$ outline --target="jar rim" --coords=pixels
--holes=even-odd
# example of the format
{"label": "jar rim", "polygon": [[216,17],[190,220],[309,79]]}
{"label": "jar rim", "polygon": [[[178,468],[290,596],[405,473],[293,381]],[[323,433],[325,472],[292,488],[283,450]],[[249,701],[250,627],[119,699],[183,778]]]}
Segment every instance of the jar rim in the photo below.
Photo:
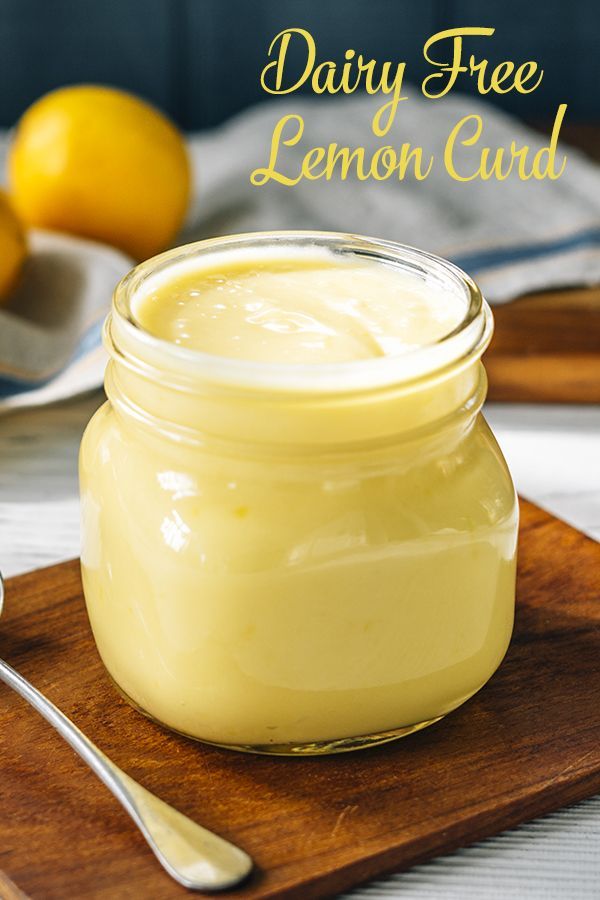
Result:
{"label": "jar rim", "polygon": [[[137,265],[117,284],[113,297],[112,313],[107,320],[105,335],[109,350],[150,376],[153,370],[162,379],[166,373],[176,379],[224,387],[275,392],[333,394],[394,387],[415,382],[479,358],[489,343],[493,328],[492,314],[476,283],[456,265],[432,253],[392,241],[339,232],[294,230],[253,232],[206,239],[174,248]],[[134,316],[133,301],[143,283],[194,258],[226,252],[283,250],[300,248],[323,249],[392,265],[454,291],[460,290],[465,299],[465,313],[455,328],[434,341],[395,355],[332,363],[286,363],[250,360],[221,356],[178,345],[146,330]]]}

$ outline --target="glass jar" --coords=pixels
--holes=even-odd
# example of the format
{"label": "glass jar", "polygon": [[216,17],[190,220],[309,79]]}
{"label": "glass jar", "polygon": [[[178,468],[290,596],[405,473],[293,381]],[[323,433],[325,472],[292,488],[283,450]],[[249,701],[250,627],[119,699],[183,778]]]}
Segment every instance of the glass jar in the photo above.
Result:
{"label": "glass jar", "polygon": [[[226,237],[175,249],[138,266],[118,285],[104,335],[111,358],[106,373],[107,403],[93,416],[82,441],[80,467],[83,530],[82,575],[89,617],[101,658],[118,689],[135,707],[158,722],[192,738],[243,750],[292,754],[333,752],[369,746],[413,732],[440,719],[479,690],[500,664],[509,643],[513,621],[518,510],[514,488],[500,450],[481,412],[487,384],[480,358],[491,337],[491,315],[475,284],[455,266],[432,255],[392,243],[340,234],[291,232]],[[457,329],[441,340],[399,356],[324,365],[283,365],[212,357],[153,337],[137,323],[132,308],[139,289],[208,254],[233,254],[249,249],[264,253],[287,244],[324,247],[334,254],[354,255],[409,272],[462,298],[465,316]]]}

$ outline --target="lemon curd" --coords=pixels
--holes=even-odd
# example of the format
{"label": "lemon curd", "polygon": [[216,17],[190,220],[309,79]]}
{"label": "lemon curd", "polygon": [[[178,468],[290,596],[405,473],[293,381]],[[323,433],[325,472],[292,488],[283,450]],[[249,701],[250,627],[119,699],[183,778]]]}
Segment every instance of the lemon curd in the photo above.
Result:
{"label": "lemon curd", "polygon": [[83,530],[82,571],[89,617],[100,654],[115,684],[136,707],[159,722],[194,738],[258,752],[315,753],[357,748],[398,737],[432,723],[471,697],[491,677],[507,650],[513,623],[517,503],[507,467],[481,412],[487,382],[480,358],[491,337],[491,314],[472,281],[452,265],[425,253],[385,242],[344,235],[297,232],[235,236],[178,248],[137,267],[118,286],[105,334],[111,357],[106,376],[107,403],[94,415],[83,438],[80,461]]}

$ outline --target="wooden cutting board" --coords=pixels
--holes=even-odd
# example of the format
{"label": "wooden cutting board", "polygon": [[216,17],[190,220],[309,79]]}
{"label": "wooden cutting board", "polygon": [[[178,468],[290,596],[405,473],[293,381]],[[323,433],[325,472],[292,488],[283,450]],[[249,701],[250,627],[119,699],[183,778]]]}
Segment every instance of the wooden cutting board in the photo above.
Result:
{"label": "wooden cutting board", "polygon": [[494,307],[495,331],[491,346],[484,357],[489,379],[489,400],[515,402],[600,403],[600,288],[533,294],[516,300],[508,304]]}
{"label": "wooden cutting board", "polygon": [[[123,768],[150,789],[202,823],[243,846],[255,858],[257,869],[245,888],[223,895],[244,898],[286,897],[309,898],[330,895],[382,873],[413,865],[600,791],[600,545],[532,505],[523,502],[516,630],[506,661],[490,683],[471,701],[436,726],[392,744],[360,753],[321,758],[283,759],[245,755],[197,744],[167,732],[143,718],[118,697],[106,678],[89,632],[76,561],[9,580],[5,612],[0,623],[1,654],[56,703]],[[37,900],[127,900],[170,900],[187,894],[163,873],[125,813],[73,752],[22,700],[0,684],[0,882],[1,898],[28,896]]]}

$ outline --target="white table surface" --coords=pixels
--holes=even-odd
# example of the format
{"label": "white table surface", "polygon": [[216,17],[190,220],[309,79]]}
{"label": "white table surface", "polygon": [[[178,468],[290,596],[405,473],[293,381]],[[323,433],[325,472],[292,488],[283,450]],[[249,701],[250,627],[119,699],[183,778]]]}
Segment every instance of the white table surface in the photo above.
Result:
{"label": "white table surface", "polygon": [[[598,900],[600,896],[600,796],[466,849],[353,891],[352,898],[398,897],[404,900],[559,900]],[[76,465],[78,445],[84,425],[101,400],[99,393],[52,407],[0,416],[0,564],[5,577],[62,560],[78,554],[79,524]],[[600,408],[517,405],[487,405],[487,416],[505,453],[520,492],[600,541]]]}

